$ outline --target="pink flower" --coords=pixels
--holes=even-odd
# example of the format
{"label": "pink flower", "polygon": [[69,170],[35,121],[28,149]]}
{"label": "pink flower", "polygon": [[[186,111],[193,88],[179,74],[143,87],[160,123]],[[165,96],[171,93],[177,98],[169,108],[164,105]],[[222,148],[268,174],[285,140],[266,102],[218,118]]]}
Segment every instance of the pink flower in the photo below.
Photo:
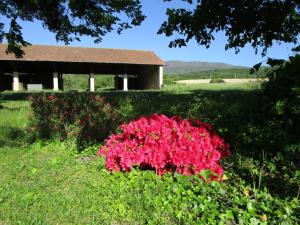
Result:
{"label": "pink flower", "polygon": [[49,96],[47,96],[47,100],[51,100],[49,101],[56,99],[56,97],[51,95]]}
{"label": "pink flower", "polygon": [[219,180],[224,171],[220,165],[220,161],[222,158],[230,155],[229,145],[213,131],[212,126],[199,120],[194,120],[190,119],[187,121],[178,116],[170,118],[164,115],[153,114],[151,117],[141,117],[136,120],[132,121],[128,124],[121,125],[122,133],[112,135],[106,140],[106,144],[99,149],[98,155],[106,157],[106,166],[109,171],[130,171],[133,166],[138,166],[142,168],[154,169],[159,175],[170,172],[177,172],[186,175],[197,174],[204,170],[210,169],[213,173],[210,178],[210,180],[218,179]]}

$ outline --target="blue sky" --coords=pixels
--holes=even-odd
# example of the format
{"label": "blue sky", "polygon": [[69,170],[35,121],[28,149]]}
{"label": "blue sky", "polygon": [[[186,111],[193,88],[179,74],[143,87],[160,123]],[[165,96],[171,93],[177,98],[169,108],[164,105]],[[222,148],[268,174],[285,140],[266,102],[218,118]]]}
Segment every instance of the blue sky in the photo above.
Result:
{"label": "blue sky", "polygon": [[[169,48],[168,45],[172,38],[168,38],[163,35],[157,35],[157,32],[161,24],[166,18],[165,12],[167,7],[175,7],[186,6],[187,4],[180,1],[176,1],[165,3],[161,0],[142,0],[142,10],[147,17],[141,26],[135,27],[133,29],[125,30],[120,36],[115,32],[106,35],[100,44],[95,44],[91,38],[87,37],[82,37],[80,42],[76,41],[71,43],[70,46],[96,47],[105,48],[138,49],[137,50],[152,50],[164,60],[202,61],[215,62],[222,62],[236,65],[247,66],[252,66],[266,58],[262,59],[260,54],[255,55],[255,51],[249,46],[247,46],[241,50],[239,54],[235,54],[233,49],[225,51],[226,38],[223,33],[218,33],[215,40],[209,49],[198,45],[194,41],[190,41],[187,47],[177,48]],[[25,40],[33,44],[58,45],[64,45],[63,42],[56,43],[55,35],[44,29],[39,21],[34,22],[20,22],[23,28],[23,35]],[[267,57],[286,59],[291,53],[292,44],[275,44],[272,48],[268,50]],[[8,20],[0,16],[0,20],[3,21],[7,24]]]}

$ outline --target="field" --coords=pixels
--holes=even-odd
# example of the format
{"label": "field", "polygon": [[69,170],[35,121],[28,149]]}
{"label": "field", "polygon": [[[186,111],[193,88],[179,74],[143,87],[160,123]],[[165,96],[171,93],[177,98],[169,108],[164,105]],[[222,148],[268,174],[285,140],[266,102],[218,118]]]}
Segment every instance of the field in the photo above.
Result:
{"label": "field", "polygon": [[[63,76],[64,82],[64,87],[66,91],[71,90],[88,90],[88,75],[74,75],[66,74]],[[114,87],[114,76],[112,75],[98,75],[96,76],[95,77],[95,89],[97,90],[106,89],[110,89]],[[76,78],[76,79],[73,78],[77,77]]]}
{"label": "field", "polygon": [[[181,80],[198,79],[222,78],[221,79],[227,78],[232,79],[232,78],[243,79],[252,79],[261,78],[265,76],[266,70],[265,68],[256,73],[252,75],[249,74],[249,69],[224,69],[205,71],[196,72],[184,74],[164,74],[164,82],[166,86],[170,86],[174,87],[173,84],[177,81]],[[84,91],[88,89],[88,75],[74,75],[66,74],[63,76],[64,82],[64,87],[66,91],[71,90],[77,90]],[[95,89],[99,91],[107,90],[111,90],[114,86],[114,75],[96,75],[95,78]],[[239,88],[245,84],[242,84],[237,87],[237,86],[228,85],[229,88]],[[207,89],[207,85],[206,85],[195,88],[202,88]],[[228,87],[223,85],[221,89],[225,89]],[[215,86],[215,88],[219,89],[219,86]]]}
{"label": "field", "polygon": [[156,112],[170,116],[179,115],[185,118],[193,117],[211,123],[215,129],[231,146],[232,156],[222,162],[226,175],[222,183],[212,182],[207,184],[195,177],[186,177],[178,175],[157,176],[154,171],[143,171],[136,169],[129,173],[110,173],[106,171],[103,159],[96,158],[95,153],[102,143],[89,147],[81,153],[77,151],[75,143],[70,140],[62,142],[56,139],[45,141],[31,141],[26,129],[29,123],[28,117],[31,110],[24,94],[3,93],[0,99],[0,224],[208,224],[300,224],[299,191],[300,178],[299,169],[299,156],[300,144],[299,137],[286,134],[276,119],[267,119],[262,113],[263,103],[260,90],[260,83],[242,84],[209,84],[185,85],[168,82],[162,91],[140,91],[118,92],[105,91],[97,93],[117,108],[126,122],[143,115],[150,115]]}
{"label": "field", "polygon": [[219,78],[224,79],[230,79],[234,78],[239,79],[246,79],[261,78],[265,76],[268,70],[268,68],[263,68],[257,72],[251,75],[249,72],[251,70],[248,68],[243,68],[241,69],[220,69],[204,71],[186,73],[182,74],[169,74],[165,76],[165,83],[168,84],[172,83],[172,82],[180,80],[205,79]]}

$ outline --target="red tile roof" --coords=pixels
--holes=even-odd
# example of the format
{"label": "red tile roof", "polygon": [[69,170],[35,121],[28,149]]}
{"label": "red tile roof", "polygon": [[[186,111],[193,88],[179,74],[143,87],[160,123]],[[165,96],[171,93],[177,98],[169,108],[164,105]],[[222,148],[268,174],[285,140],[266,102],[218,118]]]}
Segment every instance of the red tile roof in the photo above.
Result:
{"label": "red tile roof", "polygon": [[14,54],[6,54],[7,45],[3,44],[0,44],[0,61],[9,61],[14,60],[19,61],[23,61],[64,62],[74,62],[97,63],[127,64],[150,65],[165,65],[165,62],[160,59],[154,52],[150,51],[127,50],[115,49],[93,48],[58,46],[34,45],[28,46],[23,48],[25,55],[21,58],[16,58]]}

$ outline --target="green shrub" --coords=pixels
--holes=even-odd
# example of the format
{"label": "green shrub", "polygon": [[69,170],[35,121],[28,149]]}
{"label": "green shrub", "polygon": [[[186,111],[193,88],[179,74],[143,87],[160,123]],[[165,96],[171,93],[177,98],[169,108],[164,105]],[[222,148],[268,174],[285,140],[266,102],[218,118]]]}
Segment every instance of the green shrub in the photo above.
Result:
{"label": "green shrub", "polygon": [[225,81],[223,79],[219,78],[212,78],[209,83],[225,83]]}
{"label": "green shrub", "polygon": [[69,138],[74,138],[77,142],[79,149],[84,148],[88,144],[101,142],[108,137],[110,133],[114,131],[118,125],[118,119],[119,117],[117,112],[110,104],[105,102],[104,98],[91,94],[73,94],[39,95],[30,98],[33,115],[31,119],[31,125],[29,128],[36,137],[42,139],[48,139],[54,137],[58,137],[62,140]]}
{"label": "green shrub", "polygon": [[271,112],[270,116],[274,116],[279,119],[285,122],[284,127],[292,134],[298,134],[300,131],[300,78],[299,74],[300,68],[300,55],[296,54],[295,56],[291,56],[288,61],[280,60],[269,59],[267,63],[272,66],[272,70],[267,74],[268,80],[263,86],[264,90],[264,95],[266,102],[265,110]]}
{"label": "green shrub", "polygon": [[246,185],[242,180],[232,177],[224,183],[213,182],[206,184],[197,177],[185,177],[181,175],[173,177],[164,177],[165,188],[164,195],[158,195],[154,201],[157,207],[163,208],[164,213],[169,214],[175,224],[269,224],[294,224],[297,220],[297,208],[299,204],[296,198],[292,199],[287,199],[279,201],[265,190],[261,191],[256,190]]}

